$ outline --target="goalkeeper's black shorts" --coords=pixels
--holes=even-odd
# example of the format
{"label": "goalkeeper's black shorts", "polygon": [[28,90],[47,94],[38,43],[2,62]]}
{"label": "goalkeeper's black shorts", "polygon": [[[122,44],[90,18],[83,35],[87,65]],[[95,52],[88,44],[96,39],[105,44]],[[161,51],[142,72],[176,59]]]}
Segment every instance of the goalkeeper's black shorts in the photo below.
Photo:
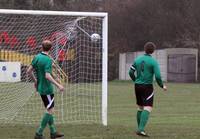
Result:
{"label": "goalkeeper's black shorts", "polygon": [[137,105],[142,106],[151,106],[152,108],[153,104],[154,93],[153,90],[153,85],[151,84],[135,84],[135,91],[136,101]]}
{"label": "goalkeeper's black shorts", "polygon": [[52,95],[41,95],[42,100],[46,109],[50,109],[54,107],[54,94],[50,94]]}

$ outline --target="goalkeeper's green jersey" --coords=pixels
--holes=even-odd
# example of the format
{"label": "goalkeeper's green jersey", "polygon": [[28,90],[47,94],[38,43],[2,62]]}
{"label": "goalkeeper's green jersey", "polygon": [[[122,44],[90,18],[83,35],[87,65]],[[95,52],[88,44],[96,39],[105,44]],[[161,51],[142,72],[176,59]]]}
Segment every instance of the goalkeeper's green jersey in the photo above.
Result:
{"label": "goalkeeper's green jersey", "polygon": [[31,65],[32,65],[35,70],[36,74],[37,82],[37,90],[40,94],[41,95],[46,95],[53,94],[53,87],[51,82],[45,78],[45,73],[49,73],[52,74],[52,61],[49,56],[43,53],[38,53],[40,54],[36,55],[32,61]]}
{"label": "goalkeeper's green jersey", "polygon": [[[153,79],[154,75],[157,82],[160,87],[163,87],[163,80],[162,82],[159,66],[157,62],[151,55],[145,54],[144,55],[138,56],[134,61],[132,66],[131,67],[129,72],[130,76],[134,77],[135,78],[131,78],[134,80],[135,84],[151,84],[153,83]],[[136,76],[134,76],[134,71],[136,72]]]}

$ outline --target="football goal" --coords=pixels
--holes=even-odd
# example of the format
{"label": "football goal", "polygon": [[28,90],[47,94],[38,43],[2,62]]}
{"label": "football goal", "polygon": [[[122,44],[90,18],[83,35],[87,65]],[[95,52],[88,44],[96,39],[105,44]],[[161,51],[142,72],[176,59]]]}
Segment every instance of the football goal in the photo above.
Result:
{"label": "football goal", "polygon": [[38,124],[44,111],[44,107],[40,97],[35,91],[33,82],[26,73],[26,71],[32,60],[35,55],[41,52],[41,42],[46,39],[51,40],[53,44],[53,48],[51,51],[51,56],[55,64],[53,72],[60,80],[66,88],[64,93],[60,93],[55,87],[55,107],[56,123],[60,124],[69,123],[101,123],[107,126],[107,41],[108,19],[107,13],[87,12],[73,12],[51,11],[16,10],[7,10],[1,9],[0,12],[0,101],[0,123]]}

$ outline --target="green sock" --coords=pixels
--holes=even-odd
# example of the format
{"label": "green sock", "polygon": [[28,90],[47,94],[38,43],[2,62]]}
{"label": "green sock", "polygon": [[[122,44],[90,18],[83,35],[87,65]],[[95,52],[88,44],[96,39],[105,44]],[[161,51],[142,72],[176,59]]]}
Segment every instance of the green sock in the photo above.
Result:
{"label": "green sock", "polygon": [[138,110],[137,113],[137,121],[138,127],[139,127],[141,116],[142,110]]}
{"label": "green sock", "polygon": [[147,123],[149,118],[150,112],[146,110],[143,110],[141,114],[141,117],[139,127],[138,126],[139,131],[144,131],[144,129]]}
{"label": "green sock", "polygon": [[45,113],[40,124],[40,126],[37,130],[36,133],[40,135],[42,135],[44,130],[47,125],[48,121],[49,123],[50,114],[46,113]]}
{"label": "green sock", "polygon": [[50,132],[52,134],[53,134],[57,131],[56,130],[54,122],[54,118],[52,114],[50,117],[49,123],[48,121]]}

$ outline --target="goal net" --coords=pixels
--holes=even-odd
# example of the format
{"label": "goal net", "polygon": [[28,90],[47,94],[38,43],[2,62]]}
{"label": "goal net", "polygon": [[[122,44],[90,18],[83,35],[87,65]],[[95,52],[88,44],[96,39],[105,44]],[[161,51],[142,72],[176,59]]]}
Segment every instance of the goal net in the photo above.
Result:
{"label": "goal net", "polygon": [[[53,44],[53,48],[51,51],[51,56],[54,62],[53,72],[59,79],[66,88],[64,93],[60,93],[55,87],[55,109],[56,123],[60,124],[67,123],[100,123],[107,124],[107,13],[75,12],[38,11],[14,10],[0,10],[0,101],[0,123],[38,124],[44,112],[44,107],[42,102],[40,96],[35,93],[33,82],[27,74],[26,71],[32,60],[35,55],[41,52],[41,42],[46,39],[51,40]],[[99,34],[101,37],[94,41],[90,36],[95,33]]]}

